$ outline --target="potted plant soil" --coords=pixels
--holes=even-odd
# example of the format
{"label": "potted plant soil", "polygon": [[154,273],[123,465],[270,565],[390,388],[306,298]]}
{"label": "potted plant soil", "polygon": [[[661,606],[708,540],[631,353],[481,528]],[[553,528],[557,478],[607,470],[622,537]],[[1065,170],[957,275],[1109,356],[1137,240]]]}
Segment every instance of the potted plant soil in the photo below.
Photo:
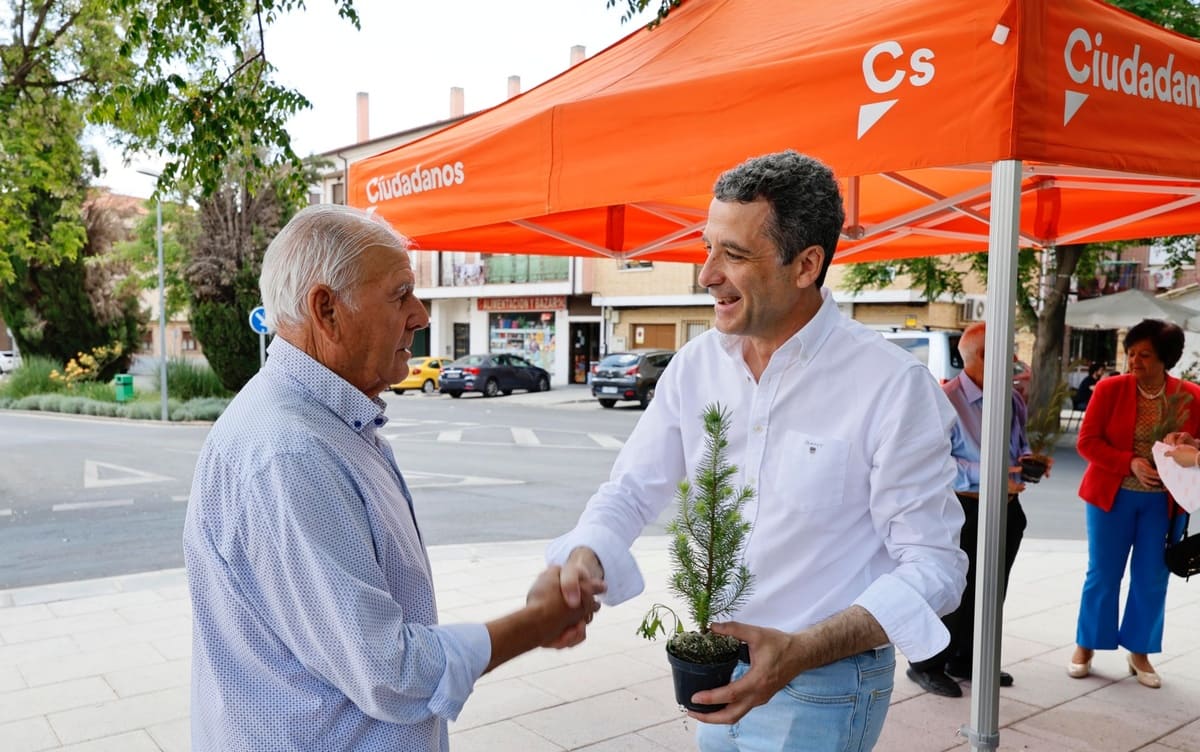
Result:
{"label": "potted plant soil", "polygon": [[1026,435],[1031,454],[1024,455],[1018,459],[1021,469],[1021,480],[1030,483],[1038,483],[1047,470],[1058,439],[1062,432],[1061,411],[1069,396],[1069,386],[1064,382],[1060,382],[1051,393],[1046,403],[1040,408],[1029,413],[1026,423]]}
{"label": "potted plant soil", "polygon": [[668,589],[683,601],[697,629],[686,631],[678,615],[665,604],[653,605],[637,631],[649,640],[668,631],[663,621],[668,615],[673,621],[666,650],[672,669],[677,703],[696,712],[714,712],[724,705],[695,705],[690,699],[695,692],[727,685],[737,662],[740,643],[734,638],[711,632],[710,623],[734,612],[750,594],[752,575],[740,558],[750,527],[740,512],[753,495],[751,487],[736,488],[731,484],[739,469],[727,462],[727,439],[730,423],[729,415],[718,403],[707,405],[702,416],[706,438],[706,452],[693,481],[681,480],[677,493],[678,511],[668,528],[672,571]]}

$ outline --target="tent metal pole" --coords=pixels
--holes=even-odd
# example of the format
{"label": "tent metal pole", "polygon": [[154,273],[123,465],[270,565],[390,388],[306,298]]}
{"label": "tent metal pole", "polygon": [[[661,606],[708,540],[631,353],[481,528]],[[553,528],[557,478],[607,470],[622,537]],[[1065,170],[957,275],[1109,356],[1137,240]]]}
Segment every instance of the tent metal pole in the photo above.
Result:
{"label": "tent metal pole", "polygon": [[976,752],[993,752],[999,745],[998,723],[1000,638],[1002,620],[1003,560],[1007,506],[1007,484],[1012,406],[1013,325],[1015,304],[1022,164],[1019,160],[1005,160],[994,163],[992,173],[988,263],[988,303],[986,312],[981,473],[978,545],[976,555],[976,586],[971,723],[960,731]]}

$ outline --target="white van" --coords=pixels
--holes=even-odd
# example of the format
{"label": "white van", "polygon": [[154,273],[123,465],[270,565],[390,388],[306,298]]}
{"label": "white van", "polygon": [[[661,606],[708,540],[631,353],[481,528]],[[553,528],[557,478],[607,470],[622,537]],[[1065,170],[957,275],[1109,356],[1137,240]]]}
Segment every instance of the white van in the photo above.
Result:
{"label": "white van", "polygon": [[895,329],[879,332],[883,337],[910,353],[925,365],[939,382],[943,384],[957,377],[962,370],[963,362],[957,347],[962,333],[958,331],[938,330]]}

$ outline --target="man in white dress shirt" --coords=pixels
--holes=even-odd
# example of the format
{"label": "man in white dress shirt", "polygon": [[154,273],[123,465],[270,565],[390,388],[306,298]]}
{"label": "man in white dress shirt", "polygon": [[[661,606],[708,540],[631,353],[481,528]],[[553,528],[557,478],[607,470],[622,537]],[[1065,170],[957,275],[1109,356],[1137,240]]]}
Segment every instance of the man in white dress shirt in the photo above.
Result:
{"label": "man in white dress shirt", "polygon": [[703,238],[709,254],[698,278],[714,298],[715,328],[684,345],[660,379],[655,398],[616,459],[610,479],[593,496],[575,528],[549,545],[547,559],[562,566],[562,587],[568,603],[578,603],[580,584],[592,576],[607,581],[607,604],[617,604],[643,591],[643,580],[628,547],[673,499],[678,481],[693,476],[705,449],[701,413],[708,402],[720,401],[732,414],[728,456],[740,471],[734,485],[752,485],[756,495],[743,511],[753,527],[743,555],[754,576],[754,593],[732,622],[712,626],[747,643],[730,685],[694,695],[694,703],[729,704],[718,712],[691,715],[701,722],[697,736],[703,752],[761,749],[782,750],[871,749],[878,738],[890,699],[895,661],[893,644],[915,661],[937,654],[949,641],[939,616],[954,610],[963,589],[967,560],[957,544],[964,514],[953,493],[955,470],[948,439],[955,413],[927,370],[908,354],[841,314],[823,282],[845,219],[839,189],[831,170],[812,158],[789,151],[751,159],[718,177]]}

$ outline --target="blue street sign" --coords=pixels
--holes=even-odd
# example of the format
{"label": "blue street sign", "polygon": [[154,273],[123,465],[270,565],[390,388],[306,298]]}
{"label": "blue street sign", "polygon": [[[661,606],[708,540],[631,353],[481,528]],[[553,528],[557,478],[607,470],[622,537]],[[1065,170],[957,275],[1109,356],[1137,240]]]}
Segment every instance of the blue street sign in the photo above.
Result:
{"label": "blue street sign", "polygon": [[258,306],[251,311],[249,317],[249,323],[252,330],[257,333],[263,335],[268,334],[269,332],[266,322],[265,310],[263,306]]}

